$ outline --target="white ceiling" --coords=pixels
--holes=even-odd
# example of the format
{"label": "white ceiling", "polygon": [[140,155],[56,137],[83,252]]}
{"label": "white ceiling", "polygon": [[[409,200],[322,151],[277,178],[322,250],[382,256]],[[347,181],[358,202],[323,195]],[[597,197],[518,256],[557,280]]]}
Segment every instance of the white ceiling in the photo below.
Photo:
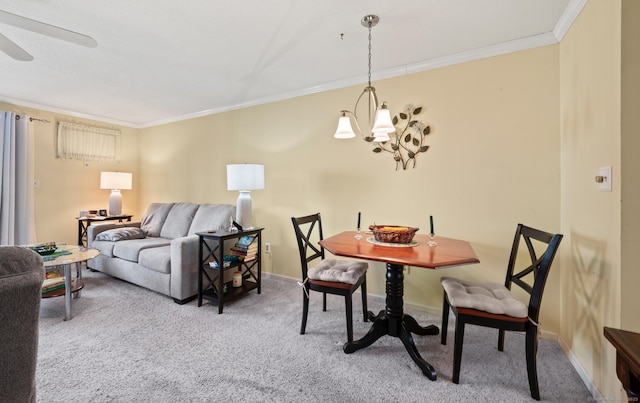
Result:
{"label": "white ceiling", "polygon": [[0,0],[0,9],[91,36],[99,43],[96,48],[87,48],[2,24],[0,32],[18,44],[35,58],[29,62],[17,61],[0,52],[0,101],[135,127],[144,127],[367,82],[367,30],[359,22],[367,14],[377,14],[381,21],[372,31],[372,81],[480,58],[559,42],[587,0],[237,0]]}

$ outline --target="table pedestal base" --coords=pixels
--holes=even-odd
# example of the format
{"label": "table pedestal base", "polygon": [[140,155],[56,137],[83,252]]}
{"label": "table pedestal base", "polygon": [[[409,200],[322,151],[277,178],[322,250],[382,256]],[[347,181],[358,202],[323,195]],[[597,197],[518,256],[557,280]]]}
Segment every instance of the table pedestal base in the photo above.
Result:
{"label": "table pedestal base", "polygon": [[371,329],[362,339],[344,344],[343,351],[348,354],[369,346],[381,337],[387,335],[400,338],[409,354],[417,365],[428,378],[435,381],[437,376],[435,369],[426,361],[420,355],[413,340],[412,333],[419,335],[439,335],[439,329],[433,325],[425,327],[420,326],[412,316],[403,313],[403,266],[387,263],[386,286],[387,295],[386,302],[386,309],[375,316],[372,312],[368,312],[370,318],[373,322]]}

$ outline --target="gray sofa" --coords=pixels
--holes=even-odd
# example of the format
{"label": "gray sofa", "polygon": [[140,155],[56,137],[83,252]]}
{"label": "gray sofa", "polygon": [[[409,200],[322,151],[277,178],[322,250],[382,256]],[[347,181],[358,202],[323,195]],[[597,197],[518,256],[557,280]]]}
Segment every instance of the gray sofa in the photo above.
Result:
{"label": "gray sofa", "polygon": [[87,233],[88,246],[99,250],[101,255],[87,261],[87,267],[113,276],[171,297],[180,304],[190,301],[197,295],[198,275],[198,236],[194,233],[227,228],[230,217],[235,218],[235,206],[226,204],[158,203],[151,203],[140,222],[110,223],[89,226]]}

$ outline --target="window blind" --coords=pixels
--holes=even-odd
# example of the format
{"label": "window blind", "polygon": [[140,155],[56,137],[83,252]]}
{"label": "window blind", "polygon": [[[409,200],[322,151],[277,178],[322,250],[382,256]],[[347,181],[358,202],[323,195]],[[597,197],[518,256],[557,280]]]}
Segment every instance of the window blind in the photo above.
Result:
{"label": "window blind", "polygon": [[120,130],[103,128],[64,122],[58,122],[57,145],[57,157],[65,159],[72,159],[88,161],[93,161],[114,162],[120,160]]}

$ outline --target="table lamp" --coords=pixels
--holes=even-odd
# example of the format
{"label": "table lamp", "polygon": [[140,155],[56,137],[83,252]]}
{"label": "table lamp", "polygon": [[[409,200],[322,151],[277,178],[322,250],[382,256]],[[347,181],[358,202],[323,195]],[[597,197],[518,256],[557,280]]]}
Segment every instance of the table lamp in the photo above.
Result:
{"label": "table lamp", "polygon": [[227,166],[227,186],[228,190],[238,190],[239,194],[236,207],[236,222],[244,228],[251,228],[251,214],[252,202],[250,194],[250,190],[255,190],[264,189],[264,166],[257,164],[231,164]]}
{"label": "table lamp", "polygon": [[100,181],[100,189],[111,189],[111,192],[109,200],[109,216],[122,215],[122,199],[121,190],[132,190],[132,173],[116,172],[101,172]]}

